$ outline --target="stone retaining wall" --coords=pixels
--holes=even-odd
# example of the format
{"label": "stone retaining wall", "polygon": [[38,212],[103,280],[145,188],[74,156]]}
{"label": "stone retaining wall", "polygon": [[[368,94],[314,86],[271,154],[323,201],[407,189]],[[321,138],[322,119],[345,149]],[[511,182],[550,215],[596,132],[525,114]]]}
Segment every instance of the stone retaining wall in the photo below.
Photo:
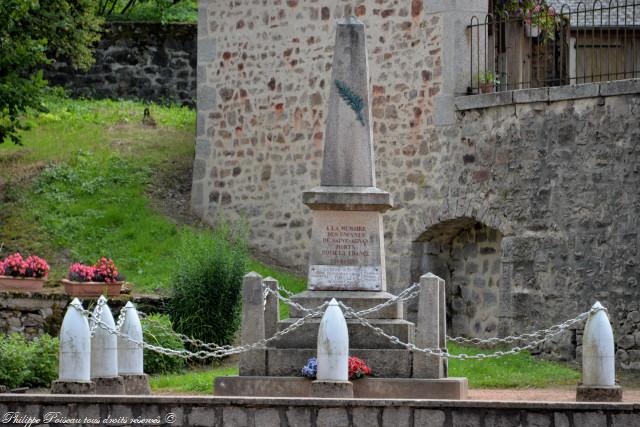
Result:
{"label": "stone retaining wall", "polygon": [[[0,294],[0,332],[7,333],[17,332],[31,338],[46,333],[52,336],[58,336],[60,327],[68,304],[71,302],[72,298],[65,294],[57,293],[34,293],[3,291]],[[109,299],[109,305],[116,318],[120,310],[130,298],[139,310],[147,313],[166,312],[166,299],[152,296],[137,296],[131,297],[124,295]],[[91,303],[95,304],[95,298],[81,298],[84,307],[88,308]]]}
{"label": "stone retaining wall", "polygon": [[140,99],[155,101],[171,101],[189,105],[195,105],[196,85],[196,25],[188,24],[176,24],[132,23],[108,23],[94,54],[96,62],[88,72],[78,72],[63,61],[57,62],[45,70],[45,77],[52,85],[60,85],[68,89],[76,96]]}
{"label": "stone retaining wall", "polygon": [[[89,425],[102,421],[108,425],[138,425],[134,420],[148,420],[146,425],[181,426],[238,427],[484,427],[510,426],[531,427],[632,427],[640,425],[640,404],[615,404],[459,401],[411,400],[344,400],[322,399],[187,397],[137,397],[38,395],[0,395],[0,415],[7,419],[16,413],[41,420],[38,425],[59,425],[67,421],[70,425],[82,423]],[[45,420],[48,413],[51,421]]]}

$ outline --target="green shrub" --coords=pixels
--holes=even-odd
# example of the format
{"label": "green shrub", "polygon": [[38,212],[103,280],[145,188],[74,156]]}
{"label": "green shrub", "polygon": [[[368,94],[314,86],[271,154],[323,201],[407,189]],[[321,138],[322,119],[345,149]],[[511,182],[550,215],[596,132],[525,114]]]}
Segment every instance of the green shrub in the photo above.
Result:
{"label": "green shrub", "polygon": [[[180,350],[185,349],[182,341],[172,333],[173,330],[171,321],[167,315],[153,314],[141,320],[143,332],[144,341],[150,344],[176,350]],[[148,374],[162,374],[179,372],[185,368],[185,359],[178,357],[165,355],[146,349],[144,351],[144,372]]]}
{"label": "green shrub", "polygon": [[22,386],[47,386],[57,377],[58,365],[58,340],[46,334],[29,342],[24,336],[16,333],[7,336],[1,336],[0,341],[0,384],[5,385],[10,388],[14,388]]}
{"label": "green shrub", "polygon": [[228,225],[224,224],[210,232],[203,231],[197,232],[189,230],[183,232],[181,242],[176,261],[176,271],[171,282],[173,295],[170,307],[171,316],[176,330],[188,336],[221,345],[229,344],[233,341],[240,319],[242,277],[245,273],[248,259],[244,233],[232,232]]}
{"label": "green shrub", "polygon": [[27,383],[32,386],[49,386],[51,382],[57,378],[58,374],[58,338],[54,338],[47,334],[45,334],[33,340],[30,344],[30,357],[29,366],[31,371],[31,375]]}

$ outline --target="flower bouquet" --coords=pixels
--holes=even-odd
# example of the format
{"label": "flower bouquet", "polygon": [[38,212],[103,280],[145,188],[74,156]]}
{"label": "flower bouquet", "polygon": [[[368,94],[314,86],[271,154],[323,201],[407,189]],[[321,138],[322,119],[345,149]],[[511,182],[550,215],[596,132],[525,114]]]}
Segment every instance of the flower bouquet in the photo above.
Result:
{"label": "flower bouquet", "polygon": [[75,263],[71,265],[66,279],[62,280],[66,293],[72,296],[76,296],[87,297],[105,295],[116,295],[120,294],[125,278],[118,270],[113,260],[103,257],[97,263],[91,266],[79,263]]}
{"label": "flower bouquet", "polygon": [[46,280],[49,270],[49,266],[45,260],[37,256],[32,255],[24,260],[20,253],[15,253],[0,261],[0,290],[9,290],[38,291],[42,290],[45,279]]}
{"label": "flower bouquet", "polygon": [[[348,376],[350,380],[358,379],[363,377],[366,375],[371,375],[371,370],[362,359],[356,358],[358,357],[349,356],[348,361]],[[307,362],[301,371],[302,376],[311,379],[315,379],[317,375],[317,359],[312,356]]]}

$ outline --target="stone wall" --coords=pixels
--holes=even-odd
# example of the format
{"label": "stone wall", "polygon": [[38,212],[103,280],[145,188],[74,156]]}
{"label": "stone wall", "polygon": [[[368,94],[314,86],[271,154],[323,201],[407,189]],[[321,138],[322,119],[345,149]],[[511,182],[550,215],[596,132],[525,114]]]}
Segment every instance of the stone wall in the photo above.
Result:
{"label": "stone wall", "polygon": [[[153,396],[83,396],[61,395],[0,395],[0,415],[4,423],[15,425],[139,425],[237,427],[468,427],[518,426],[523,427],[567,427],[571,426],[628,427],[640,425],[640,406],[636,404],[586,403],[496,402],[471,401],[334,399],[247,398]],[[23,417],[13,424],[16,416],[31,417],[31,424]]]}
{"label": "stone wall", "polygon": [[[68,305],[72,298],[65,294],[55,293],[29,293],[13,291],[0,291],[0,332],[8,334],[16,332],[31,338],[47,333],[52,336],[57,336]],[[109,299],[109,305],[116,318],[120,310],[130,298],[138,310],[148,313],[166,313],[166,299],[154,296],[142,297],[136,296],[132,297],[122,296]],[[82,298],[85,309],[89,308],[89,304],[95,304],[95,299],[87,298]]]}
{"label": "stone wall", "polygon": [[94,54],[96,62],[88,72],[78,72],[63,61],[55,63],[45,71],[45,77],[51,84],[64,86],[76,96],[82,96],[169,101],[190,105],[194,104],[196,92],[196,39],[197,29],[195,25],[188,24],[110,23],[106,28]]}
{"label": "stone wall", "polygon": [[[192,193],[192,208],[211,224],[219,217],[245,217],[251,227],[251,245],[282,263],[306,271],[311,215],[301,201],[301,192],[319,184],[329,79],[336,19],[353,12],[367,25],[377,186],[395,195],[396,207],[384,215],[388,289],[396,293],[430,270],[448,279],[450,335],[501,335],[549,327],[587,310],[597,299],[608,307],[615,329],[620,367],[640,368],[640,341],[637,335],[640,266],[638,262],[637,211],[640,199],[637,189],[640,183],[639,80],[458,97],[464,90],[467,51],[465,4],[482,9],[482,1],[467,2],[360,0],[353,7],[345,0],[328,7],[311,0],[279,1],[269,6],[250,0],[239,0],[222,8],[201,1],[199,32],[198,124]],[[557,357],[571,359],[580,353],[579,333],[567,334],[545,351]],[[476,238],[464,256],[464,245],[446,230],[472,234],[476,226],[496,236],[486,247]],[[478,265],[471,246],[485,247],[486,273],[461,272]],[[448,245],[441,255],[431,253],[431,243]],[[462,245],[462,258],[457,257],[456,245]]]}

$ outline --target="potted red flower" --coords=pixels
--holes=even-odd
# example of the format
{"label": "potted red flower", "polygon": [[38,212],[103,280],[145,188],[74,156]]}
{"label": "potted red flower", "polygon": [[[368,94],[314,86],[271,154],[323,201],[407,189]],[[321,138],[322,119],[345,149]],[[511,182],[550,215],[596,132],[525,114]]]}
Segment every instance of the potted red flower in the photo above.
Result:
{"label": "potted red flower", "polygon": [[116,295],[120,294],[125,279],[118,270],[113,260],[103,257],[93,266],[84,265],[80,263],[75,263],[70,266],[69,272],[67,278],[62,280],[66,293],[73,296],[87,297],[105,295]]}
{"label": "potted red flower", "polygon": [[0,290],[41,291],[49,271],[49,266],[45,260],[37,256],[30,256],[24,260],[20,253],[15,253],[0,261]]}

